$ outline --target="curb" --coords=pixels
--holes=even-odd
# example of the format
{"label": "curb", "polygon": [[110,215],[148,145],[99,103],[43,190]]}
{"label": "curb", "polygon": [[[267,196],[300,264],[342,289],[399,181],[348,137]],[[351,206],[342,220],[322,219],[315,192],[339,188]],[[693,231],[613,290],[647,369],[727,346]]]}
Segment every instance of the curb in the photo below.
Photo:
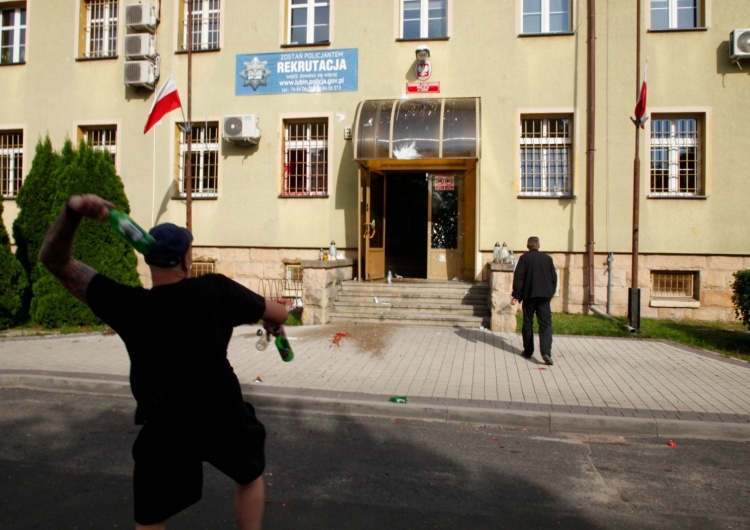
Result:
{"label": "curb", "polygon": [[[651,418],[636,418],[533,411],[512,411],[487,408],[422,404],[417,403],[399,404],[388,402],[384,396],[367,396],[371,399],[338,399],[307,394],[301,395],[270,391],[242,384],[243,396],[259,408],[285,412],[329,414],[348,416],[388,417],[447,423],[490,424],[503,428],[539,430],[554,433],[578,433],[641,436],[664,438],[694,438],[750,441],[750,424]],[[119,381],[109,379],[62,377],[52,375],[0,374],[0,388],[20,388],[47,391],[98,394],[132,397],[128,380]]]}

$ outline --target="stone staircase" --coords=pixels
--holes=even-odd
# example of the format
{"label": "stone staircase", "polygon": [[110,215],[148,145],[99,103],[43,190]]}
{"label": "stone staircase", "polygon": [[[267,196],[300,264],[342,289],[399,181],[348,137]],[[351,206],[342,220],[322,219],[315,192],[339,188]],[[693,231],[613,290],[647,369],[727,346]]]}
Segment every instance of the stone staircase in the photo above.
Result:
{"label": "stone staircase", "polygon": [[489,299],[489,285],[485,283],[476,283],[453,281],[440,282],[436,281],[394,279],[392,283],[345,281],[333,305],[331,316],[331,322],[363,322],[408,325],[465,327],[470,328],[489,327],[490,320]]}

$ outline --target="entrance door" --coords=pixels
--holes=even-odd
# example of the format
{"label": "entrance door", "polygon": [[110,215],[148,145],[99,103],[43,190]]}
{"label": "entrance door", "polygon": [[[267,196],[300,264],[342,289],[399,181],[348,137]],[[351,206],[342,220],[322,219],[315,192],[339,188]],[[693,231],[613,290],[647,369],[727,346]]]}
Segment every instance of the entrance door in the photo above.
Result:
{"label": "entrance door", "polygon": [[463,174],[436,174],[429,174],[428,243],[428,279],[442,280],[463,279],[463,252],[464,232],[462,211],[463,195]]}
{"label": "entrance door", "polygon": [[361,270],[365,280],[377,280],[385,278],[385,233],[386,229],[385,222],[385,175],[365,170],[362,174],[362,198],[360,218],[362,224],[360,225],[363,241],[361,258],[363,262]]}

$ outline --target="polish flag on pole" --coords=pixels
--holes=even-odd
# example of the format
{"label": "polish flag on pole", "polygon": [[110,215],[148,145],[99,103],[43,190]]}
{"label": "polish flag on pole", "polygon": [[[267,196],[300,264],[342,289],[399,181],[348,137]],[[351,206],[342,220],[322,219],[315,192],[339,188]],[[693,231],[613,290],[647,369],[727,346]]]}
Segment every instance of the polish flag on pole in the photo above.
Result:
{"label": "polish flag on pole", "polygon": [[146,133],[169,112],[182,106],[175,82],[171,74],[157,93],[149,114],[147,121],[144,127],[144,134]]}
{"label": "polish flag on pole", "polygon": [[647,59],[644,74],[644,76],[640,92],[634,111],[635,115],[635,119],[632,120],[636,126],[640,126],[642,129],[645,128],[645,122],[649,119],[645,114],[646,110],[647,92],[647,83],[648,61]]}

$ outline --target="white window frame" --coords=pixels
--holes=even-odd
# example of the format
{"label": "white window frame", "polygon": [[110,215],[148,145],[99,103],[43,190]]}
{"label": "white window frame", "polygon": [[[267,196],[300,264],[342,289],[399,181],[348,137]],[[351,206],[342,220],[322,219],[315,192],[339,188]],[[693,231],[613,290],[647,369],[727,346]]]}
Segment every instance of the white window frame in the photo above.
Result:
{"label": "white window frame", "polygon": [[2,198],[16,198],[23,183],[24,141],[24,131],[17,129],[9,129],[7,130],[0,130],[0,191]]}
{"label": "white window frame", "polygon": [[[442,8],[445,12],[445,17],[430,17],[430,0],[399,0],[399,30],[398,34],[400,39],[417,40],[441,39],[448,38],[450,29],[449,24],[451,8],[451,0],[441,0],[443,3]],[[412,18],[407,20],[419,20],[420,24],[419,36],[415,37],[411,36],[408,37],[404,35],[404,26],[406,22],[406,11],[407,3],[412,4],[419,1],[419,19]],[[443,35],[429,35],[429,25],[431,20],[442,20],[445,30]]]}
{"label": "white window frame", "polygon": [[[519,196],[526,197],[559,197],[572,195],[573,149],[574,122],[573,115],[568,113],[560,114],[536,114],[524,113],[520,115],[518,132],[519,146]],[[529,179],[534,179],[534,175],[526,172],[524,165],[524,148],[536,148],[541,154],[540,163],[539,190],[533,186],[529,187],[525,182]],[[567,172],[562,177],[564,181],[563,186],[550,186],[550,166],[555,160],[549,155],[553,151],[562,150],[566,150]],[[549,137],[549,128],[550,120],[566,119],[569,123],[567,137]],[[542,135],[537,138],[524,138],[523,125],[525,120],[542,120]]]}
{"label": "white window frame", "polygon": [[[182,0],[182,36],[181,49],[186,51],[188,47],[188,32],[189,10],[195,1],[200,2],[199,8],[193,11],[193,26],[200,25],[199,31],[195,32],[192,43],[193,47],[192,51],[213,50],[217,50],[221,49],[222,39],[223,17],[222,12],[222,4],[221,0]],[[214,31],[210,25],[214,20],[217,25],[215,32],[216,34],[215,39],[210,39]],[[195,37],[196,33],[200,36],[197,40]]]}
{"label": "white window frame", "polygon": [[8,12],[12,12],[12,21],[10,25],[6,26],[0,26],[0,37],[7,33],[12,33],[12,44],[9,48],[12,56],[3,61],[2,56],[7,48],[0,48],[0,64],[20,64],[26,62],[26,38],[27,28],[26,19],[27,15],[26,2],[22,6],[3,8],[0,3],[0,24],[2,24],[3,15]]}
{"label": "white window frame", "polygon": [[[119,17],[119,4],[118,0],[85,0],[86,19],[85,34],[85,46],[84,57],[89,58],[100,58],[113,57],[117,56],[118,33]],[[101,36],[94,36],[94,28],[100,28]],[[95,8],[102,8],[102,13],[98,17]],[[100,48],[97,50],[93,43],[101,44]]]}
{"label": "white window frame", "polygon": [[[284,166],[281,197],[329,197],[331,169],[331,161],[330,156],[332,152],[331,139],[331,119],[326,116],[312,116],[303,118],[297,117],[285,117],[282,122],[284,139],[283,144],[283,166]],[[293,149],[305,152],[304,189],[300,191],[298,187],[292,188],[288,185],[290,166],[290,153]],[[314,175],[311,151],[324,149],[326,151],[325,170],[325,176]],[[305,138],[301,140],[289,140],[290,126],[306,124]],[[326,138],[312,138],[312,128],[314,124],[326,124]],[[313,181],[317,178],[325,178],[325,190],[318,187],[313,188]]]}
{"label": "white window frame", "polygon": [[[649,15],[650,19],[649,26],[650,30],[655,31],[682,30],[686,30],[702,28],[706,27],[706,19],[707,7],[705,4],[710,0],[695,0],[695,5],[688,8],[680,7],[679,0],[655,0],[664,5],[655,7],[654,0],[650,0],[649,7]],[[678,25],[679,21],[679,12],[684,9],[694,10],[696,21],[694,25],[682,27]],[[668,22],[666,28],[653,28],[654,18],[653,14],[655,10],[663,11],[666,10],[668,15]]]}
{"label": "white window frame", "polygon": [[[191,189],[191,198],[217,198],[220,175],[220,144],[221,140],[218,121],[213,121],[192,123],[192,130],[198,130],[198,140],[191,144],[191,155],[198,160],[197,169],[193,163],[192,171],[196,174],[197,186]],[[185,178],[187,147],[187,139],[192,138],[184,129],[185,124],[177,124],[179,131],[179,151],[178,194],[180,198],[186,198]],[[206,139],[208,128],[215,128],[215,138]],[[206,169],[215,165],[215,176],[208,174]],[[211,188],[208,181],[215,178],[215,187]],[[216,159],[214,164],[211,160],[212,155]]]}
{"label": "white window frame", "polygon": [[[652,113],[649,131],[649,197],[701,197],[705,196],[706,183],[705,174],[706,163],[705,158],[705,140],[706,118],[705,114],[699,113]],[[680,155],[682,149],[693,149],[695,154],[695,184],[693,190],[681,188]],[[666,149],[668,153],[666,161],[668,169],[667,174],[668,184],[666,189],[654,189],[653,184],[654,157],[655,151]],[[693,134],[678,133],[677,122],[683,120],[695,120],[696,127]],[[670,127],[669,136],[665,138],[654,135],[653,128],[659,121],[668,121]]]}
{"label": "white window frame", "polygon": [[[520,26],[520,34],[524,35],[567,34],[572,32],[574,2],[571,0],[565,0],[567,3],[567,28],[563,30],[553,31],[550,28],[551,16],[558,12],[552,12],[551,0],[539,0],[541,3],[540,7],[541,11],[535,12],[527,11],[526,4],[526,0],[519,0]],[[539,32],[525,31],[525,21],[527,17],[532,15],[540,17],[540,26],[541,28]]]}
{"label": "white window frame", "polygon": [[[331,19],[333,11],[332,0],[304,0],[304,3],[298,4],[293,4],[291,0],[287,0],[287,18],[288,22],[286,43],[290,45],[326,44],[331,42]],[[304,26],[293,26],[292,24],[294,11],[303,9],[307,9],[306,20]],[[302,27],[306,28],[305,42],[292,42],[293,28]],[[328,18],[324,24],[316,24],[315,19],[318,9],[328,8]],[[319,27],[328,27],[328,39],[319,41],[315,41],[315,30]]]}

